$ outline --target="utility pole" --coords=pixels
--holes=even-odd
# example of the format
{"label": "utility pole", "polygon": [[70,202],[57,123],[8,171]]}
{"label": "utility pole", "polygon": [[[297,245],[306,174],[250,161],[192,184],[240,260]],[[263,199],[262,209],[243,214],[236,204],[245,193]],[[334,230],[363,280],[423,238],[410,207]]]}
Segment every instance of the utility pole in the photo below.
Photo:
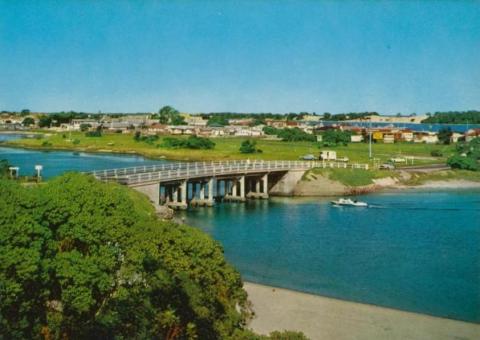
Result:
{"label": "utility pole", "polygon": [[369,136],[369,159],[373,158],[372,157],[372,133],[371,126],[371,122],[370,120]]}

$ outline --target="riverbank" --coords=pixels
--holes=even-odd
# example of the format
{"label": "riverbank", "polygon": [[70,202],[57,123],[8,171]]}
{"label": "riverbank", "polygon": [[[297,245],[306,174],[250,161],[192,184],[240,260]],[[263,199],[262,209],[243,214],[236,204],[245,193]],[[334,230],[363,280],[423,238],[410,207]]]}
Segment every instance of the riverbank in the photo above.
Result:
{"label": "riverbank", "polygon": [[353,195],[400,190],[417,189],[445,190],[446,189],[475,189],[480,188],[480,172],[476,172],[461,170],[444,170],[427,173],[423,172],[391,171],[328,169],[314,169],[306,173],[296,185],[293,191],[293,196],[307,197],[312,196],[330,196]]}
{"label": "riverbank", "polygon": [[408,312],[387,308],[335,299],[278,288],[247,282],[243,285],[248,294],[256,315],[249,325],[255,332],[266,334],[276,329],[287,329],[301,331],[313,340],[320,339],[355,339],[359,340],[386,339],[430,339],[434,340],[451,339],[477,339],[480,335],[480,325],[476,324]]}
{"label": "riverbank", "polygon": [[[228,137],[210,138],[215,144],[214,149],[205,150],[193,149],[173,149],[162,146],[165,137],[185,138],[189,136],[160,136],[154,143],[147,143],[143,141],[135,141],[132,134],[105,133],[100,137],[87,137],[83,132],[66,132],[64,133],[54,133],[41,139],[20,139],[8,142],[7,145],[44,150],[69,150],[85,152],[92,152],[133,153],[146,157],[157,159],[163,158],[175,160],[195,160],[199,161],[208,160],[251,159],[275,160],[279,159],[290,160],[297,160],[302,156],[308,154],[317,154],[323,149],[329,149],[321,146],[316,142],[286,142],[279,140],[271,140],[264,138],[255,138],[257,148],[263,151],[259,153],[241,153],[239,149],[242,142],[249,137]],[[382,163],[397,155],[411,156],[416,158],[416,164],[426,164],[444,162],[447,157],[454,152],[454,147],[450,145],[417,144],[409,143],[386,144],[380,143],[373,146],[375,157]],[[338,157],[348,157],[351,162],[365,163],[369,162],[369,149],[367,143],[352,143],[346,146],[340,145],[334,148]],[[432,157],[431,153],[435,150],[441,153],[443,157]]]}

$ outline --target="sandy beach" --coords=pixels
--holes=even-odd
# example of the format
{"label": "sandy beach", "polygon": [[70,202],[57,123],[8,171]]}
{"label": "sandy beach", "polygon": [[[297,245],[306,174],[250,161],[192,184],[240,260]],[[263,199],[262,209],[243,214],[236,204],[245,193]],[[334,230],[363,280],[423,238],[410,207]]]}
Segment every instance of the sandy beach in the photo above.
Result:
{"label": "sandy beach", "polygon": [[256,332],[266,334],[274,330],[281,330],[285,329],[303,331],[311,340],[322,339],[356,339],[360,340],[385,339],[429,339],[433,340],[452,339],[480,339],[480,324],[476,324],[402,311],[370,305],[351,302],[246,282],[244,286],[252,303],[256,315],[249,325]]}

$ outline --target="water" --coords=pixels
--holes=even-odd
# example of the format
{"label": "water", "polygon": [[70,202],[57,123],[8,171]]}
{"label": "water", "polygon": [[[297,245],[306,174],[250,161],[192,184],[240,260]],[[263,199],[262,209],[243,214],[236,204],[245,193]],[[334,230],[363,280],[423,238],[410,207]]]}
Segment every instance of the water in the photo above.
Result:
{"label": "water", "polygon": [[444,128],[450,128],[454,132],[463,133],[470,129],[480,128],[480,124],[426,124],[404,123],[378,122],[371,123],[369,122],[356,122],[334,121],[324,121],[323,124],[327,126],[335,124],[349,125],[356,126],[367,127],[382,128],[392,126],[399,128],[403,128],[410,129],[414,131],[424,131],[437,132]]}
{"label": "water", "polygon": [[[333,208],[327,199],[272,199],[268,201],[251,201],[244,204],[221,204],[211,208],[192,209],[185,213],[187,223],[199,227],[221,242],[228,260],[238,268],[245,280],[338,298],[480,323],[480,191],[415,192],[390,193],[359,197],[371,204],[372,208]],[[34,164],[44,164],[44,177],[50,177],[71,170],[83,171],[148,164],[160,162],[129,155],[92,154],[57,151],[48,152],[0,147],[0,159],[8,159],[10,163],[19,166],[22,174],[33,173]]]}
{"label": "water", "polygon": [[245,280],[343,299],[474,322],[480,322],[480,223],[480,192],[470,191],[451,192],[415,192],[368,195],[360,198],[374,205],[370,208],[337,208],[330,205],[327,199],[277,199],[239,204],[227,204],[208,209],[194,209],[186,214],[187,223],[198,226],[221,242],[225,249],[226,256],[239,270]]}
{"label": "water", "polygon": [[[30,176],[35,173],[34,166],[38,164],[43,165],[42,176],[47,179],[59,174],[69,171],[86,171],[130,167],[140,165],[145,165],[158,164],[168,161],[160,160],[152,160],[139,156],[131,155],[91,153],[64,151],[41,151],[16,148],[0,147],[0,159],[7,159],[11,165],[20,167],[20,175],[25,176]],[[14,135],[0,134],[0,141],[19,138],[19,135]]]}

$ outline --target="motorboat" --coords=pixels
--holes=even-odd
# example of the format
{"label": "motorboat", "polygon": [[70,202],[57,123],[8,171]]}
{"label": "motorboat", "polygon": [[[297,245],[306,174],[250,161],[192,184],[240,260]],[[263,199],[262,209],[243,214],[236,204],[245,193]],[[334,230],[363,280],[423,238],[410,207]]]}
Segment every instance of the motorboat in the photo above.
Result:
{"label": "motorboat", "polygon": [[345,206],[362,207],[366,207],[369,205],[365,202],[357,201],[358,200],[353,200],[349,198],[345,199],[346,198],[340,198],[340,199],[333,201],[330,202],[335,206]]}

